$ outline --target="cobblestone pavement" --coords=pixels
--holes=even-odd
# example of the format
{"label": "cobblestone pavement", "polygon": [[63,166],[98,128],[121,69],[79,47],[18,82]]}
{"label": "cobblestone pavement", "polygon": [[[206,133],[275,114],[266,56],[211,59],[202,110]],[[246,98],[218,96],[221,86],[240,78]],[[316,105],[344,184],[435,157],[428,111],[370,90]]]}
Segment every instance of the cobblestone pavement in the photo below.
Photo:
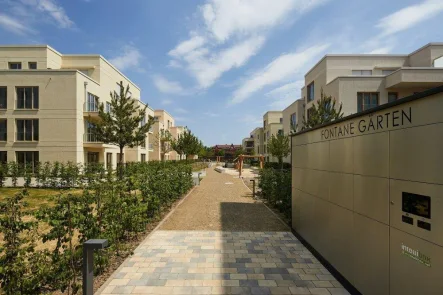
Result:
{"label": "cobblestone pavement", "polygon": [[[111,294],[303,294],[334,295],[349,294],[290,231],[274,230],[275,224],[271,222],[268,231],[263,224],[260,231],[251,226],[242,227],[238,230],[166,230],[162,227],[146,238],[135,251],[108,280],[96,294]],[[226,175],[218,176],[209,172],[208,192],[220,191],[220,195],[227,194],[223,190],[229,189],[232,202],[232,194],[235,190],[231,186],[217,184],[217,177],[225,185]],[[250,224],[259,223],[262,218],[277,218],[273,215],[251,214],[248,218]],[[203,181],[198,194],[192,193],[185,202],[204,195]],[[186,212],[176,210],[170,217],[180,221],[180,214],[186,215]],[[238,195],[236,201],[246,200],[239,186],[242,195]],[[234,185],[244,186],[240,181],[233,181]],[[222,202],[223,198],[214,198],[214,202]],[[229,210],[236,210],[236,206],[231,206]],[[216,214],[216,219],[221,217]]]}

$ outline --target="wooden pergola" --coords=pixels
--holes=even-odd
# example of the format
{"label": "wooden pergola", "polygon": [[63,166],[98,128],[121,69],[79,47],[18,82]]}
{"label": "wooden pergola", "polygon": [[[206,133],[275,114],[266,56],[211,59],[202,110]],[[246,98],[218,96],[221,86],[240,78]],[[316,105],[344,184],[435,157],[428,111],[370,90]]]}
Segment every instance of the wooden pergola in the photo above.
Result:
{"label": "wooden pergola", "polygon": [[237,166],[237,167],[239,171],[239,177],[241,177],[242,170],[243,166],[243,160],[246,158],[259,158],[260,164],[260,169],[263,169],[264,163],[264,156],[260,155],[239,155],[237,159],[238,159]]}

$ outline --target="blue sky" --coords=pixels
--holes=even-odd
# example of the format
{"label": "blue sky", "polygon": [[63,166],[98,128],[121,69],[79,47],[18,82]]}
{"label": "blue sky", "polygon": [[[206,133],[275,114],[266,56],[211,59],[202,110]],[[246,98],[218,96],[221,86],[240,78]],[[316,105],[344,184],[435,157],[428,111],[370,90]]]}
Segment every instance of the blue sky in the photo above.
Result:
{"label": "blue sky", "polygon": [[239,143],[253,129],[261,125],[262,115],[268,110],[281,110],[300,97],[300,89],[303,84],[304,75],[325,53],[409,53],[427,43],[443,41],[443,0],[271,0],[131,0],[127,1],[105,0],[0,0],[0,39],[2,44],[48,44],[62,53],[99,53],[109,60],[142,89],[142,100],[155,109],[165,109],[176,118],[176,125],[186,125],[207,145],[230,143]]}

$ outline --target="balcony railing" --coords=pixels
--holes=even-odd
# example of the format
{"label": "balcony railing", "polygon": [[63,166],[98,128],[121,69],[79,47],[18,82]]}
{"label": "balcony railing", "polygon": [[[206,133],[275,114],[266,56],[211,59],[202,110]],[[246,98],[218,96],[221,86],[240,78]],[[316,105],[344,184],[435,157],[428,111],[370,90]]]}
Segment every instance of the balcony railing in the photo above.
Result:
{"label": "balcony railing", "polygon": [[101,142],[98,138],[97,134],[91,133],[85,133],[84,136],[84,142],[91,143],[99,143]]}
{"label": "balcony railing", "polygon": [[99,107],[98,102],[89,102],[85,103],[84,107],[84,111],[87,112],[99,112]]}

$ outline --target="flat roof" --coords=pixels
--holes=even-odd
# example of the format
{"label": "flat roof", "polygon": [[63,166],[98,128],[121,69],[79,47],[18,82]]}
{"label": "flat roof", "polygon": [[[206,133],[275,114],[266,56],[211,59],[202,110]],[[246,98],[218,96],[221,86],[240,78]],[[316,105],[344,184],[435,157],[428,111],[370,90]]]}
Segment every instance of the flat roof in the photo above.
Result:
{"label": "flat roof", "polygon": [[311,128],[295,133],[290,135],[291,137],[299,135],[315,130],[346,121],[367,115],[392,107],[403,104],[430,96],[443,92],[443,85],[409,96],[399,99],[395,101],[384,104],[377,107],[347,116],[340,119]]}
{"label": "flat roof", "polygon": [[295,104],[300,102],[304,102],[305,101],[301,98],[298,99],[293,102],[288,106],[284,109],[283,109],[282,113],[283,112],[287,109],[294,105]]}

